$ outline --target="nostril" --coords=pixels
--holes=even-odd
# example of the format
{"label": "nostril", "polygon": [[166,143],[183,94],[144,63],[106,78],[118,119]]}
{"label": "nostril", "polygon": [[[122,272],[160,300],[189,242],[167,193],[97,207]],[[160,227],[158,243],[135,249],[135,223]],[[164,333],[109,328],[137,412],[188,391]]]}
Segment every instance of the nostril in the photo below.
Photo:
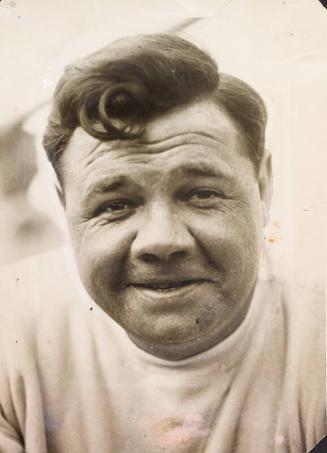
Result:
{"label": "nostril", "polygon": [[148,263],[154,263],[158,261],[158,257],[157,259],[156,255],[149,253],[146,253],[142,254],[142,256],[143,261],[144,261]]}
{"label": "nostril", "polygon": [[172,257],[170,258],[182,258],[186,256],[186,253],[183,251],[177,251],[173,252],[170,256]]}
{"label": "nostril", "polygon": [[174,251],[176,252],[168,253],[157,253],[159,254],[151,253],[143,253],[142,255],[142,259],[144,262],[151,263],[157,263],[158,261],[165,260],[173,260],[182,258],[187,254],[183,251]]}

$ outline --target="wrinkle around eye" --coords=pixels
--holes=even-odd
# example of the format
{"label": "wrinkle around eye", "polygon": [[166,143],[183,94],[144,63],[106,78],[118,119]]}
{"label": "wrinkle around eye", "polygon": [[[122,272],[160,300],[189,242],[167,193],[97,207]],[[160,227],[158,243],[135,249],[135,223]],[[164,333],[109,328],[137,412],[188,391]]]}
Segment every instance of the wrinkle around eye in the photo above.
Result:
{"label": "wrinkle around eye", "polygon": [[[222,190],[208,187],[204,188],[195,189],[184,194],[180,201],[185,207],[191,211],[201,213],[205,215],[215,212],[226,215],[239,212],[240,210],[240,206],[244,204],[242,194],[234,192],[233,193],[225,192]],[[207,192],[207,198],[191,198],[197,195],[197,192]]]}
{"label": "wrinkle around eye", "polygon": [[226,196],[223,192],[212,189],[208,189],[205,188],[201,189],[197,189],[193,191],[195,192],[190,194],[190,198],[195,197],[196,197],[200,200],[207,200],[217,198],[226,198]]}
{"label": "wrinkle around eye", "polygon": [[123,219],[133,214],[137,208],[137,204],[131,201],[121,199],[123,200],[118,200],[108,201],[97,207],[93,215],[95,217],[105,218],[113,221]]}
{"label": "wrinkle around eye", "polygon": [[191,203],[200,203],[198,204],[214,203],[220,200],[224,200],[227,198],[226,194],[222,191],[213,188],[207,187],[209,188],[202,187],[204,188],[197,188],[190,191],[184,194],[182,198],[184,202]]}

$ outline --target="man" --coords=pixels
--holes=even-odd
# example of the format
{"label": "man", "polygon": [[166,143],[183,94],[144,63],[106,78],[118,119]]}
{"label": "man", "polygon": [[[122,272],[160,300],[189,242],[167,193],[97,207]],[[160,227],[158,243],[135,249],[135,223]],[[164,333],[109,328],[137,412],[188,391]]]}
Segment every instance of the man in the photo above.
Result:
{"label": "man", "polygon": [[265,107],[259,95],[243,81],[218,72],[214,60],[194,45],[176,36],[154,35],[124,39],[68,67],[57,88],[43,144],[58,176],[79,275],[86,293],[80,285],[67,254],[54,253],[23,262],[6,274],[6,301],[10,287],[10,314],[2,313],[2,346],[0,444],[4,452],[204,452],[209,453],[304,452],[313,447],[325,433],[323,310],[318,296],[298,285],[286,285],[275,277],[262,240],[269,202],[271,177],[270,158],[264,147]]}

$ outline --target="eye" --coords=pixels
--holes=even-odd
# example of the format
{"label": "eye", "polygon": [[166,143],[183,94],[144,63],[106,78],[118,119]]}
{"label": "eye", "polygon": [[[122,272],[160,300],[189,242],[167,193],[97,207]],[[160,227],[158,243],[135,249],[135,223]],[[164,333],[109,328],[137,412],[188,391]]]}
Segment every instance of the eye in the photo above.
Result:
{"label": "eye", "polygon": [[212,199],[217,197],[218,195],[218,193],[212,190],[204,189],[199,189],[201,190],[196,190],[192,195],[193,198],[196,198],[202,200]]}
{"label": "eye", "polygon": [[104,204],[97,210],[96,215],[103,215],[113,219],[119,219],[128,215],[132,213],[135,209],[135,204],[128,200],[114,200]]}
{"label": "eye", "polygon": [[193,190],[187,195],[186,200],[187,201],[194,205],[198,207],[209,207],[213,206],[216,202],[224,198],[224,194],[216,190],[212,189],[200,188],[202,189],[197,189]]}

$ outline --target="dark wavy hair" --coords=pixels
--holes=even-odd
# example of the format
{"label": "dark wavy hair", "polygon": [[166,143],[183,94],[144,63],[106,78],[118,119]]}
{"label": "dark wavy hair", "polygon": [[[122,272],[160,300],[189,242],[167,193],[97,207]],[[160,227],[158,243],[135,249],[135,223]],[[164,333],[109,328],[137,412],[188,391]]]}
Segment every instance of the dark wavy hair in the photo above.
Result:
{"label": "dark wavy hair", "polygon": [[108,141],[120,139],[133,139],[141,137],[149,120],[171,109],[188,104],[202,98],[211,99],[226,110],[242,132],[246,140],[248,155],[258,170],[264,148],[265,127],[267,118],[265,106],[260,96],[246,83],[230,75],[219,73],[215,61],[205,52],[190,42],[175,35],[163,34],[152,35],[140,35],[119,40],[91,55],[77,61],[67,67],[55,90],[52,109],[44,136],[43,143],[49,159],[62,183],[60,159],[75,129],[80,126],[90,135],[102,141]]}

